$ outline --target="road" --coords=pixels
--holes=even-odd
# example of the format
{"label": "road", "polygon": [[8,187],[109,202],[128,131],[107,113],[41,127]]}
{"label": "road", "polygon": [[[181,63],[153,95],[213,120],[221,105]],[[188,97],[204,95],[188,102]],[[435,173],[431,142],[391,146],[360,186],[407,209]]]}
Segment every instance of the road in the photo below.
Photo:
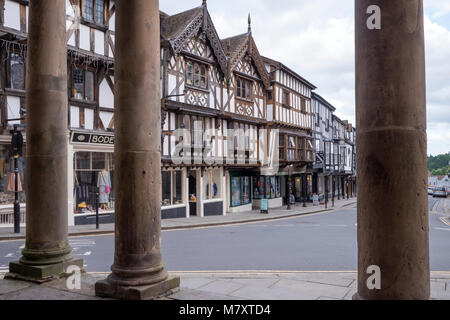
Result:
{"label": "road", "polygon": [[[220,227],[172,231],[163,232],[163,258],[168,271],[262,270],[301,271],[319,270],[324,271],[345,271],[356,270],[357,263],[356,224],[356,208],[347,208],[335,212],[275,221]],[[69,239],[75,255],[83,258],[88,272],[108,272],[113,261],[113,235],[109,236],[88,236]],[[440,214],[430,213],[430,251],[431,269],[435,271],[450,271],[450,227],[442,222]],[[0,242],[0,272],[7,270],[9,261],[18,260],[24,241]],[[430,209],[439,201],[444,200],[430,198]]]}

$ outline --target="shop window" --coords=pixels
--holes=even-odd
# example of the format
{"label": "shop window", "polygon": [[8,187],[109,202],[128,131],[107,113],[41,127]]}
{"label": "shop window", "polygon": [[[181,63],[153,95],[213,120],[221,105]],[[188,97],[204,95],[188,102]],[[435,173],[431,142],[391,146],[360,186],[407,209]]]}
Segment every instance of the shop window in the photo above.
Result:
{"label": "shop window", "polygon": [[79,100],[91,101],[92,103],[95,99],[94,94],[94,73],[90,71],[77,68],[73,68],[73,75],[72,96],[73,98]]}
{"label": "shop window", "polygon": [[213,170],[209,170],[205,172],[203,180],[204,180],[204,184],[203,188],[204,192],[204,200],[208,200],[217,199],[221,198],[221,176],[220,171],[219,169],[215,169]]}
{"label": "shop window", "polygon": [[231,177],[231,206],[234,207],[250,204],[251,202],[251,191],[250,187],[251,183],[250,177]]}
{"label": "shop window", "polygon": [[248,100],[252,100],[252,93],[251,95],[252,89],[252,85],[253,87],[252,81],[248,80],[247,80],[241,77],[237,77],[237,83],[236,94],[238,98],[240,98]]}
{"label": "shop window", "polygon": [[208,85],[207,76],[207,66],[204,64],[199,63],[190,61],[189,60],[186,64],[186,84],[187,84],[194,87],[203,89],[207,89]]}
{"label": "shop window", "polygon": [[166,206],[177,205],[182,204],[182,171],[162,171],[162,206]]}
{"label": "shop window", "polygon": [[105,0],[83,0],[83,11],[82,9],[83,14],[82,14],[84,19],[90,22],[92,22],[100,25],[104,25],[104,20]]}
{"label": "shop window", "polygon": [[[15,195],[15,186],[14,159],[11,145],[0,145],[0,205],[11,205],[11,210],[14,203]],[[24,187],[25,181],[24,182],[25,160],[22,154],[25,154],[25,147],[20,154],[17,160],[19,174],[18,175],[18,179],[19,203],[25,203],[26,200]],[[0,223],[13,223],[13,218],[11,215],[11,219],[7,219],[7,221],[0,221]]]}
{"label": "shop window", "polygon": [[273,199],[281,197],[281,177],[267,177],[262,176],[258,177],[253,177],[253,199]]}
{"label": "shop window", "polygon": [[114,207],[114,157],[113,153],[108,153],[76,152],[74,159],[74,186],[73,190],[74,194],[74,212],[77,214],[93,214],[96,210],[96,193],[99,193],[99,208],[100,212],[107,210],[112,210]]}
{"label": "shop window", "polygon": [[15,53],[11,53],[9,60],[9,75],[8,73],[9,78],[7,82],[7,86],[12,89],[21,90],[25,90],[25,61],[24,57],[19,54]]}

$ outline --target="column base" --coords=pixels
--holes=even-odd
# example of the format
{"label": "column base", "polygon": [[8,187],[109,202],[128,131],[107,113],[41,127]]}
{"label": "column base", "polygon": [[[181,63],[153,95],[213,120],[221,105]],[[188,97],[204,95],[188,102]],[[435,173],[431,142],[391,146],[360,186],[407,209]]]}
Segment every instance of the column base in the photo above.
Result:
{"label": "column base", "polygon": [[357,301],[362,300],[366,300],[364,299],[363,299],[360,297],[358,292],[356,293],[352,296],[352,300]]}
{"label": "column base", "polygon": [[76,266],[80,268],[83,273],[83,268],[84,264],[82,259],[73,259],[59,263],[47,265],[27,265],[20,262],[11,262],[9,266],[9,272],[5,275],[5,279],[9,279],[26,281],[30,282],[39,283],[39,284],[51,281],[69,275],[65,272],[69,266]]}
{"label": "column base", "polygon": [[152,300],[157,298],[169,296],[177,291],[180,285],[180,277],[169,276],[166,280],[151,285],[141,286],[122,286],[109,282],[108,279],[99,281],[95,285],[95,292],[98,297],[119,299],[124,300]]}

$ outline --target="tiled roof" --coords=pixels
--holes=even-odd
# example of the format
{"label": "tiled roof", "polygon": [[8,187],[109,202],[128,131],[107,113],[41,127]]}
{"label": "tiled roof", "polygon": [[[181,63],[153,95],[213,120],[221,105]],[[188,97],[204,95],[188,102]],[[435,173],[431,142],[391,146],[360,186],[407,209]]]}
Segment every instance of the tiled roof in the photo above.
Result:
{"label": "tiled roof", "polygon": [[202,7],[198,7],[175,15],[163,17],[161,23],[161,34],[162,38],[166,40],[170,40],[176,38],[179,34],[183,32],[192,21],[195,18],[202,13],[203,9]]}

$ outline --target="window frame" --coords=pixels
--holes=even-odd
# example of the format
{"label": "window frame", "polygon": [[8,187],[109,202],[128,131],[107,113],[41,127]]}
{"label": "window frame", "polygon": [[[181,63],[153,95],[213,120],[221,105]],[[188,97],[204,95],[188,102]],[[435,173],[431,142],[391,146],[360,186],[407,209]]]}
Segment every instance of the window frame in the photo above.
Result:
{"label": "window frame", "polygon": [[285,89],[283,89],[282,92],[282,106],[288,108],[292,107],[291,106],[290,98],[290,94],[289,90]]}
{"label": "window frame", "polygon": [[[82,21],[82,22],[95,26],[99,27],[103,29],[108,26],[107,25],[107,10],[109,7],[109,0],[102,0],[103,2],[103,23],[98,23],[96,20],[96,5],[98,0],[81,0],[80,3],[80,10]],[[92,20],[86,18],[85,13],[86,12],[85,7],[86,1],[92,1]]]}
{"label": "window frame", "polygon": [[[254,84],[252,80],[246,78],[241,76],[236,76],[236,93],[235,91],[236,98],[250,102],[253,102],[253,88]],[[241,86],[243,82],[244,86]],[[244,91],[244,95],[242,94]]]}
{"label": "window frame", "polygon": [[[185,82],[188,87],[199,90],[209,90],[209,65],[189,59],[185,60]],[[190,73],[189,71],[189,65],[193,66]],[[196,66],[199,70],[198,75],[197,76],[196,72]],[[198,78],[198,86],[196,83],[196,75]],[[204,85],[202,85],[202,81],[204,81]],[[202,74],[204,70],[204,75]]]}
{"label": "window frame", "polygon": [[[163,183],[164,179],[162,177],[161,186],[161,208],[165,208],[167,207],[181,205],[186,205],[183,201],[183,174],[182,170],[163,170],[162,175],[166,174],[170,174],[169,184],[170,196],[169,203],[165,205],[164,192],[164,188]],[[181,181],[180,182],[180,188],[181,186],[180,195],[180,200],[177,200],[177,188],[178,186],[177,181],[177,177],[179,177]]]}
{"label": "window frame", "polygon": [[[5,62],[5,89],[7,90],[22,91],[22,92],[26,91],[26,75],[27,67],[26,58],[21,56],[20,53],[15,50],[13,50]],[[13,88],[12,86],[11,69],[11,64],[12,62],[11,57],[12,55],[16,55],[23,60],[23,89]]]}
{"label": "window frame", "polygon": [[[71,69],[70,76],[71,76],[70,80],[71,92],[70,96],[71,100],[75,101],[89,104],[94,105],[96,105],[98,100],[97,93],[98,90],[97,85],[97,77],[96,73],[92,68],[88,67],[80,67],[76,65],[73,65]],[[83,98],[79,98],[75,97],[75,92],[74,94],[75,86],[75,78],[74,80],[76,70],[80,70],[83,71]],[[92,90],[93,96],[93,100],[90,100],[86,99],[86,81],[87,77],[86,76],[87,72],[91,73],[93,76],[93,86]]]}

